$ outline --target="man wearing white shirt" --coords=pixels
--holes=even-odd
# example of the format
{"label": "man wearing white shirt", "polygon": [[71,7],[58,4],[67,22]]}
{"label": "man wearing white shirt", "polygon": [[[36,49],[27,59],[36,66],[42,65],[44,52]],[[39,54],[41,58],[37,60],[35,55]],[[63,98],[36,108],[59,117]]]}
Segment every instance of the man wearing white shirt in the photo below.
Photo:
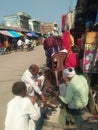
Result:
{"label": "man wearing white shirt", "polygon": [[45,78],[44,75],[41,75],[41,77],[38,73],[39,71],[39,67],[37,65],[33,64],[24,72],[24,73],[22,77],[22,81],[25,82],[27,89],[27,91],[28,95],[33,96],[34,96],[34,94],[35,92],[39,94],[41,97],[43,102],[44,100],[45,102],[45,98],[41,90],[42,90]]}
{"label": "man wearing white shirt", "polygon": [[31,44],[31,42],[27,37],[25,40],[25,44],[27,45]]}
{"label": "man wearing white shirt", "polygon": [[23,45],[24,43],[20,38],[17,42],[17,44],[19,49],[23,49]]}
{"label": "man wearing white shirt", "polygon": [[41,117],[40,108],[39,108],[37,103],[36,102],[36,97],[33,97],[31,100],[28,96],[27,98],[27,91],[25,83],[21,81],[19,81],[14,83],[12,89],[12,93],[16,96],[8,102],[7,108],[7,112],[5,120],[5,129],[3,130],[36,130],[36,126],[35,121],[39,121],[37,120]]}

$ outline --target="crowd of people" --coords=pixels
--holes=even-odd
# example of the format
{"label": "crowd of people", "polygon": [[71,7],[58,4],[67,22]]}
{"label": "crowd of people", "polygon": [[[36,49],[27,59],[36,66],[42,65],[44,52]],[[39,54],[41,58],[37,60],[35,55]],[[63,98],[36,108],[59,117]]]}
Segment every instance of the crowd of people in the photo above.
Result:
{"label": "crowd of people", "polygon": [[[20,81],[15,82],[12,87],[12,93],[16,96],[8,102],[7,108],[7,112],[5,120],[5,130],[41,130],[46,116],[46,112],[43,107],[41,108],[38,104],[37,100],[40,96],[41,101],[43,104],[43,106],[47,106],[47,100],[48,100],[45,96],[43,92],[43,88],[45,80],[45,73],[38,73],[40,72],[39,68],[36,64],[32,64],[23,74]],[[76,53],[73,51],[74,41],[73,37],[70,32],[68,26],[65,26],[62,31],[63,32],[61,41],[59,39],[60,43],[62,41],[62,48],[55,53],[60,53],[58,52],[61,51],[66,51],[67,56],[65,61],[64,62],[64,67],[62,70],[62,74],[59,80],[62,80],[62,82],[59,82],[59,86],[55,86],[60,88],[55,91],[58,91],[57,98],[58,103],[60,104],[60,108],[62,109],[62,108],[66,110],[66,114],[65,119],[66,125],[70,124],[71,120],[71,116],[73,117],[75,125],[77,126],[79,130],[83,130],[82,127],[82,118],[83,110],[87,107],[89,99],[89,85],[87,80],[83,74],[84,73],[78,74],[76,69],[78,65],[78,61]],[[19,38],[18,45],[21,49],[21,47],[24,43]],[[43,45],[43,46],[46,52],[48,50],[46,49],[48,44],[45,46],[44,44],[46,44],[46,40],[44,40]],[[26,39],[25,43],[26,45],[28,44],[29,40]],[[50,58],[55,54],[53,51],[53,54],[51,54]],[[52,66],[48,69],[52,70]],[[51,41],[54,39],[50,40],[50,39],[47,41]],[[51,36],[52,38],[56,36]],[[54,77],[52,80],[56,78]]]}
{"label": "crowd of people", "polygon": [[16,38],[12,38],[7,36],[2,36],[4,37],[0,36],[0,53],[1,55],[5,54],[9,54],[10,53],[13,51],[30,51],[34,49],[39,43],[39,38],[35,39],[37,38],[33,38],[25,36],[20,37]]}
{"label": "crowd of people", "polygon": [[[43,107],[38,106],[38,101],[37,103],[39,96],[40,96],[44,105],[46,105],[47,101],[47,100],[44,95],[42,89],[44,84],[45,78],[44,74],[39,75],[39,68],[37,65],[33,64],[23,73],[21,80],[22,81],[18,81],[13,84],[12,89],[12,93],[16,96],[8,102],[7,108],[7,112],[5,120],[5,130],[14,130],[12,129],[19,130],[21,129],[26,130],[41,130],[45,119],[45,116],[46,112]],[[66,89],[65,94],[66,95],[59,94],[58,96],[58,100],[59,98],[61,106],[63,103],[64,108],[66,108],[67,112],[65,119],[67,122],[68,117],[70,114],[74,117],[76,125],[80,128],[82,122],[81,117],[82,111],[86,106],[88,102],[88,94],[89,90],[88,86],[87,81],[82,75],[77,75],[74,69],[75,68],[69,67],[63,70],[63,78],[65,82],[65,88],[62,89]]]}
{"label": "crowd of people", "polygon": [[17,81],[13,84],[12,89],[12,93],[16,96],[10,101],[9,102],[7,106],[7,112],[5,122],[5,130],[22,130],[20,129],[27,130],[41,130],[42,127],[44,122],[45,116],[45,111],[39,107],[37,102],[38,94],[40,95],[43,103],[47,102],[44,96],[42,91],[43,85],[45,79],[43,74],[41,75],[37,74],[39,73],[39,67],[37,65],[33,64],[24,72],[24,73],[20,81]]}

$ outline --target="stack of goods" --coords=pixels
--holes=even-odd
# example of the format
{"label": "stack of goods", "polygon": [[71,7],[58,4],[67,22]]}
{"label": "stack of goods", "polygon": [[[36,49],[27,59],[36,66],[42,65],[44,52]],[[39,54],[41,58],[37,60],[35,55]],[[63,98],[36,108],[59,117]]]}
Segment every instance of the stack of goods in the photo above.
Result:
{"label": "stack of goods", "polygon": [[61,49],[62,51],[62,41],[61,37],[58,36],[52,37],[53,36],[46,38],[44,42],[44,47],[46,58],[46,63],[47,67],[52,68],[52,65],[51,56],[56,53],[60,51]]}
{"label": "stack of goods", "polygon": [[85,29],[85,15],[83,13],[80,13],[76,14],[75,18],[75,22],[74,25],[75,23],[74,37],[75,42],[77,46],[81,49],[81,38],[83,33],[84,35]]}

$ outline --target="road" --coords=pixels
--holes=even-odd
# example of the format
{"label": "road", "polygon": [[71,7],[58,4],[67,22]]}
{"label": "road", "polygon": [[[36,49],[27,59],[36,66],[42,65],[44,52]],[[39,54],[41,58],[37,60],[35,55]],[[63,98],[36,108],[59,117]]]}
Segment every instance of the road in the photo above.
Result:
{"label": "road", "polygon": [[1,55],[0,56],[0,130],[4,130],[4,122],[6,113],[6,109],[8,101],[13,97],[12,93],[11,92],[11,88],[13,83],[16,81],[20,80],[23,73],[32,63],[36,64],[41,67],[44,65],[45,65],[45,55],[44,50],[42,45],[39,46],[38,46],[32,51],[27,52],[23,51],[24,52],[12,52],[11,54]]}

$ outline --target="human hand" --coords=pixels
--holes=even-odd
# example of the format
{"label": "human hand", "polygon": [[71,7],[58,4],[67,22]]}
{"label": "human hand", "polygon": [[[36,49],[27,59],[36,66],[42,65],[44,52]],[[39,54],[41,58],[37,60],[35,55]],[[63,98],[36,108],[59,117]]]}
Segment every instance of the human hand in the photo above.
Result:
{"label": "human hand", "polygon": [[44,95],[42,94],[41,93],[41,98],[43,103],[47,102],[46,101],[46,99]]}
{"label": "human hand", "polygon": [[37,80],[38,86],[41,86],[41,80],[39,79]]}
{"label": "human hand", "polygon": [[34,105],[37,101],[37,96],[33,96],[31,100]]}

